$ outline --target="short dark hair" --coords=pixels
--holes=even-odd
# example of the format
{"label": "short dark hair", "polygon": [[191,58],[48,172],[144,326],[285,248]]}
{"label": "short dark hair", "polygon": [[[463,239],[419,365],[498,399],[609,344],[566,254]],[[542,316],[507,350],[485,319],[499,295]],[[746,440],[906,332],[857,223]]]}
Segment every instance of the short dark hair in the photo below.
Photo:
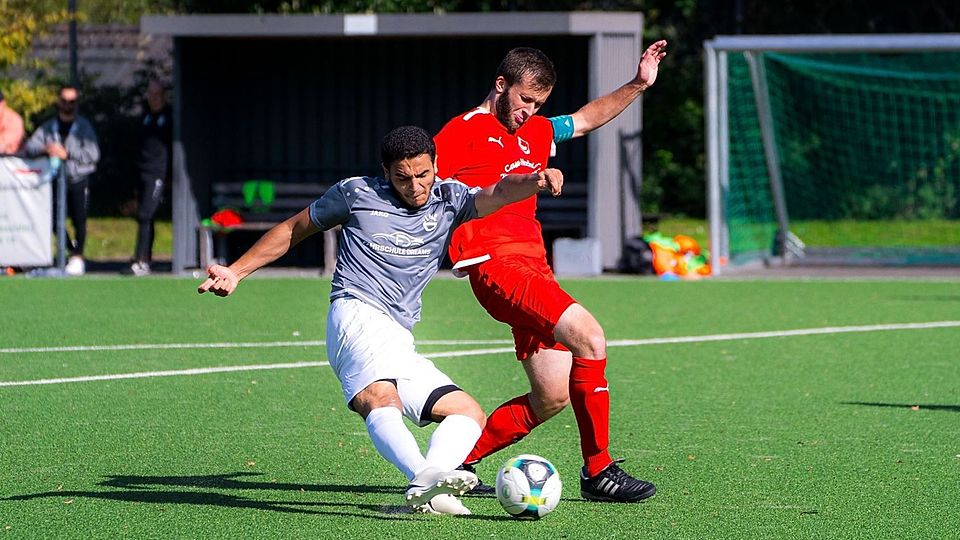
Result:
{"label": "short dark hair", "polygon": [[436,157],[436,147],[432,138],[423,128],[409,125],[395,128],[385,135],[381,144],[381,162],[385,167],[397,161],[418,156],[424,154],[428,154],[432,162]]}
{"label": "short dark hair", "polygon": [[510,50],[501,62],[497,70],[496,77],[503,76],[507,83],[512,86],[522,81],[524,76],[529,76],[532,84],[538,90],[552,89],[556,82],[557,77],[554,65],[547,55],[538,49],[527,47],[519,47]]}

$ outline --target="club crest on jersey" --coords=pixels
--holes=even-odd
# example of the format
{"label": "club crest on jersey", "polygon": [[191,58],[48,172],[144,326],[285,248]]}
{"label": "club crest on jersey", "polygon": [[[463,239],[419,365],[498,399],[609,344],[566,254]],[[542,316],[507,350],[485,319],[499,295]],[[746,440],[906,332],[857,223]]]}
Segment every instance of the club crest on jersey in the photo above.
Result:
{"label": "club crest on jersey", "polygon": [[439,214],[435,214],[429,215],[425,215],[422,223],[423,229],[427,232],[433,232],[437,227],[439,218]]}
{"label": "club crest on jersey", "polygon": [[530,148],[529,143],[528,143],[518,136],[517,138],[517,142],[519,147],[523,153],[529,155],[530,153]]}
{"label": "club crest on jersey", "polygon": [[395,231],[390,233],[376,233],[372,235],[372,238],[378,241],[389,241],[396,246],[404,248],[411,247],[417,247],[423,245],[424,243],[423,239],[415,237],[401,231]]}

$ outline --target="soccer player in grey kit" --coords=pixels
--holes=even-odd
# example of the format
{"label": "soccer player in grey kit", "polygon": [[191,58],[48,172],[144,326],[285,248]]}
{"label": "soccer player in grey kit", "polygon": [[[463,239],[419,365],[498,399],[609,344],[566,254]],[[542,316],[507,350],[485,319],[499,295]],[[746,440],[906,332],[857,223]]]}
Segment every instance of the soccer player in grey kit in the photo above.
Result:
{"label": "soccer player in grey kit", "polygon": [[[505,205],[523,200],[544,188],[559,196],[564,178],[557,168],[526,175],[508,175],[487,188],[470,188],[455,180],[435,182],[436,152],[432,137],[419,127],[403,126],[388,133],[380,144],[384,178],[354,177],[342,180],[304,210],[269,231],[231,266],[212,265],[198,291],[228,296],[243,278],[285,254],[290,248],[314,233],[340,225],[337,263],[331,285],[330,306],[327,316],[327,349],[330,363],[341,384],[347,406],[364,418],[370,436],[378,452],[410,480],[404,499],[416,512],[467,515],[471,513],[456,497],[472,489],[479,481],[472,472],[457,470],[480,436],[486,417],[477,402],[415,350],[411,329],[420,317],[422,291],[439,267],[453,231],[461,223],[493,213]],[[419,426],[439,421],[425,456],[403,421],[404,415]]]}

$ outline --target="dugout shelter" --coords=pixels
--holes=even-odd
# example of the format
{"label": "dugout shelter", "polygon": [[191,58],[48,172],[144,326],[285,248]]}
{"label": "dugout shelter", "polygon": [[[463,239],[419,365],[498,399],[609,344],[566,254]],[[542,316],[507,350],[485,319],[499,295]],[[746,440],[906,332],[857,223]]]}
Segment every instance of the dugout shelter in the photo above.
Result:
{"label": "dugout shelter", "polygon": [[[380,137],[398,124],[417,124],[434,133],[450,118],[479,104],[488,92],[501,57],[514,46],[533,46],[546,51],[557,67],[559,82],[541,113],[547,116],[571,113],[590,99],[614,90],[634,76],[642,48],[643,15],[635,12],[545,12],[541,13],[296,15],[204,15],[144,16],[140,21],[142,34],[172,36],[174,56],[173,272],[180,273],[199,264],[197,232],[202,220],[214,211],[214,186],[264,179],[279,184],[330,184],[356,174],[380,175],[378,152]],[[600,243],[603,268],[616,267],[624,240],[640,233],[639,203],[641,106],[637,102],[602,129],[582,138],[561,144],[550,165],[563,169],[567,184],[562,198],[540,197],[539,214],[549,249],[551,239],[563,236],[596,238]],[[302,257],[322,259],[322,247],[298,246]]]}

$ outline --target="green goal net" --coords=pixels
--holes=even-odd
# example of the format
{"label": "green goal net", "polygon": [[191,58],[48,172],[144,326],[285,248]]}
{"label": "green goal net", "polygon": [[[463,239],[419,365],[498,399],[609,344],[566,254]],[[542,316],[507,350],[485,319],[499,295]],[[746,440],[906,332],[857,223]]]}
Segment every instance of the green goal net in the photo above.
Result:
{"label": "green goal net", "polygon": [[724,72],[718,79],[719,129],[717,194],[710,203],[720,203],[718,218],[720,252],[733,265],[787,254],[793,262],[812,264],[960,264],[960,51],[944,50],[827,52],[743,50],[728,51],[719,66]]}

